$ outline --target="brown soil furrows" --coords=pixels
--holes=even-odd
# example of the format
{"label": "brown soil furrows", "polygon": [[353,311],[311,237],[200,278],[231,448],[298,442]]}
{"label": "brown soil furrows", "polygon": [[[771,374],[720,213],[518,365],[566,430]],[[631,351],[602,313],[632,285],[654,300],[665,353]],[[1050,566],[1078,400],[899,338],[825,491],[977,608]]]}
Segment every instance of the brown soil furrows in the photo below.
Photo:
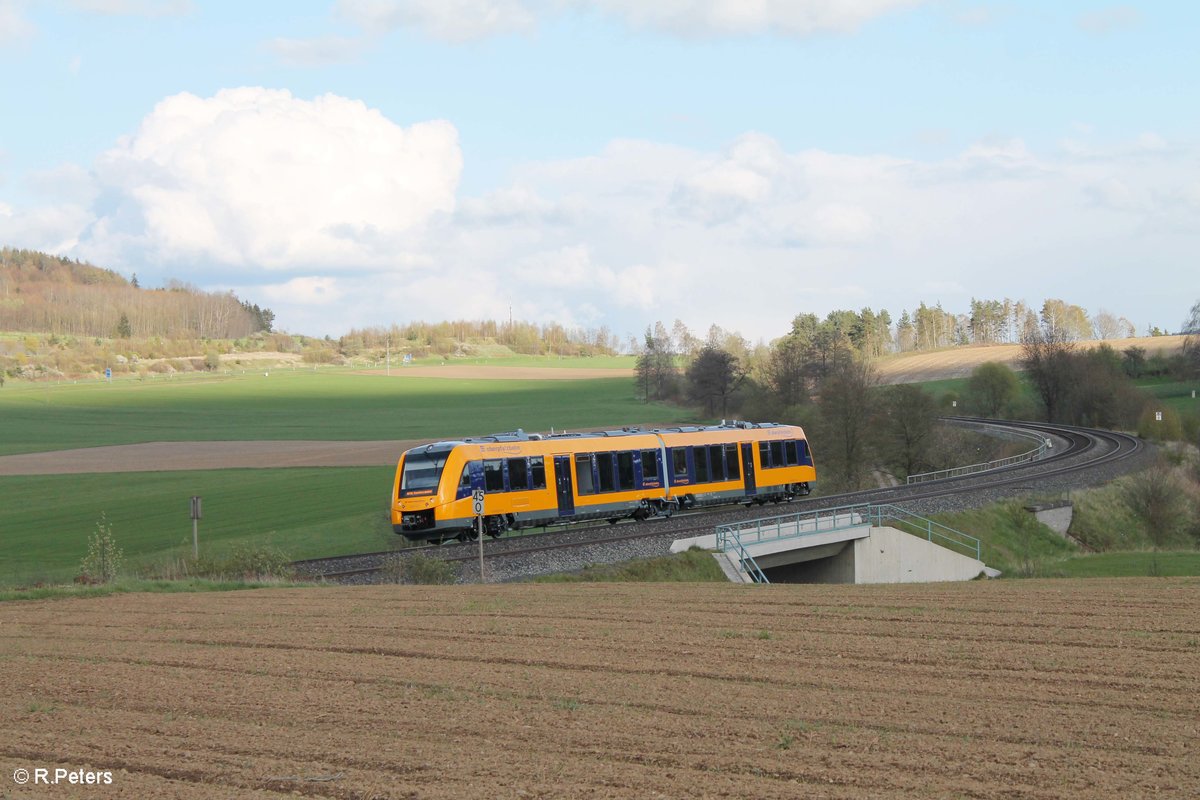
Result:
{"label": "brown soil furrows", "polygon": [[348,588],[198,595],[139,595],[1,605],[0,764],[7,768],[53,765],[119,770],[115,793],[205,797],[301,795],[315,797],[605,796],[845,797],[982,796],[1042,797],[1183,796],[1200,782],[1194,744],[1200,731],[1200,580],[1035,581],[879,587],[614,585]]}

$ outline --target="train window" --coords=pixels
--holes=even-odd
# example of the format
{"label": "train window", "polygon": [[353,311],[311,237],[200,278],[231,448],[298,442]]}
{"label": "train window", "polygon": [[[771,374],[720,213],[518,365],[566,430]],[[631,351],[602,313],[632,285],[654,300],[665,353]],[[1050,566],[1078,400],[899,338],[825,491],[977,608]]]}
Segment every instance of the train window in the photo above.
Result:
{"label": "train window", "polygon": [[490,459],[483,461],[485,491],[490,492],[504,492],[503,460],[499,459]]}
{"label": "train window", "polygon": [[530,467],[530,473],[532,480],[531,489],[537,490],[546,488],[546,483],[544,459],[542,456],[530,457],[529,463]]}
{"label": "train window", "polygon": [[633,452],[629,451],[625,452],[621,452],[617,454],[617,470],[618,488],[622,491],[629,491],[635,489],[633,456]]}
{"label": "train window", "polygon": [[577,490],[579,495],[590,495],[596,492],[593,475],[592,466],[592,454],[578,454],[575,456],[576,474],[576,482]]}
{"label": "train window", "polygon": [[643,481],[657,481],[660,479],[657,460],[657,455],[658,451],[652,450],[646,450],[641,453]]}
{"label": "train window", "polygon": [[471,485],[470,472],[470,467],[469,463],[464,465],[462,474],[460,478],[459,488],[464,489],[469,489]]}
{"label": "train window", "polygon": [[786,465],[793,466],[799,464],[797,448],[797,442],[793,440],[784,442]]}
{"label": "train window", "polygon": [[812,466],[812,459],[806,440],[799,440],[798,444],[800,463],[808,466]]}
{"label": "train window", "polygon": [[615,490],[614,469],[614,455],[611,453],[597,453],[596,460],[600,492],[610,492]]}
{"label": "train window", "polygon": [[694,447],[694,462],[695,466],[697,483],[705,483],[709,482],[710,478],[708,455],[708,449],[705,447]]}
{"label": "train window", "polygon": [[712,479],[715,482],[726,481],[726,476],[725,463],[723,455],[723,450],[721,445],[715,445],[708,448],[711,467]]}
{"label": "train window", "polygon": [[772,467],[780,467],[785,466],[783,441],[774,441],[770,443]]}
{"label": "train window", "polygon": [[528,489],[528,466],[525,458],[513,458],[508,460],[508,484],[511,491],[524,491]]}
{"label": "train window", "polygon": [[688,479],[687,457],[686,448],[673,448],[671,452],[672,454],[673,474],[675,479]]}
{"label": "train window", "polygon": [[767,468],[771,466],[769,442],[759,442],[759,456],[762,468]]}
{"label": "train window", "polygon": [[727,479],[732,480],[740,480],[740,466],[738,452],[738,445],[734,444],[728,444],[724,446],[724,450],[727,473]]}

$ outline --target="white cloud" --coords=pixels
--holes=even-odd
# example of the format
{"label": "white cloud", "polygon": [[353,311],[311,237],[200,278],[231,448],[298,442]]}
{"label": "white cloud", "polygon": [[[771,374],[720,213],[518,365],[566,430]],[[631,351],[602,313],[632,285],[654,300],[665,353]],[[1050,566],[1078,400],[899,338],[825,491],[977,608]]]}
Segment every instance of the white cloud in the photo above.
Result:
{"label": "white cloud", "polygon": [[114,16],[146,16],[150,17],[186,15],[193,11],[193,3],[189,0],[69,0],[70,5],[79,11]]}
{"label": "white cloud", "polygon": [[86,170],[75,164],[65,163],[55,168],[31,173],[23,180],[30,190],[39,196],[57,202],[88,206],[95,200],[98,190],[95,180]]}
{"label": "white cloud", "polygon": [[150,280],[177,276],[205,286],[228,286],[277,312],[280,327],[317,335],[410,319],[507,318],[590,326],[636,335],[654,320],[682,319],[698,332],[715,322],[752,338],[780,336],[797,312],[870,306],[897,314],[924,301],[960,311],[973,296],[1039,300],[1053,295],[1143,321],[1163,302],[1162,286],[1181,296],[1200,296],[1199,279],[1182,269],[1200,246],[1200,156],[1195,146],[1157,137],[1043,153],[1018,140],[984,141],[940,160],[786,149],[768,135],[748,132],[717,153],[646,141],[618,140],[587,157],[522,164],[507,183],[474,197],[456,197],[461,160],[454,128],[443,122],[401,128],[362,104],[334,96],[301,101],[284,92],[241,88],[204,99],[185,94],[166,99],[90,171],[67,166],[21,179],[46,204],[0,213],[0,241],[73,255]]}
{"label": "white cloud", "polygon": [[22,209],[0,204],[0,240],[12,246],[34,249],[49,253],[62,254],[73,252],[78,246],[82,232],[94,221],[94,216],[86,207],[70,204],[40,206]]}
{"label": "white cloud", "polygon": [[307,276],[295,278],[280,284],[271,284],[259,287],[266,301],[273,304],[320,306],[339,300],[344,294],[335,277]]}
{"label": "white cloud", "polygon": [[767,33],[797,37],[803,37],[822,32],[849,32],[874,18],[896,10],[919,5],[923,0],[856,0],[852,3],[833,0],[659,0],[653,3],[642,0],[573,0],[572,5],[585,10],[596,10],[613,15],[634,27],[656,29],[687,36],[753,35]]}
{"label": "white cloud", "polygon": [[403,238],[437,213],[452,211],[462,162],[455,128],[447,122],[425,122],[402,128],[362,103],[330,94],[304,101],[285,91],[243,88],[221,91],[209,99],[181,93],[161,101],[132,136],[126,137],[100,159],[95,172],[107,192],[118,197],[118,207],[108,210],[95,238],[117,241],[167,261],[214,261],[231,265],[286,269],[307,265],[336,269],[398,263],[393,253],[403,249]]}
{"label": "white cloud", "polygon": [[436,38],[456,42],[481,38],[485,36],[531,30],[535,24],[535,13],[521,0],[339,0],[337,7],[339,13],[372,34],[383,34],[399,28],[416,28]]}
{"label": "white cloud", "polygon": [[313,39],[299,39],[277,38],[265,44],[266,48],[277,55],[284,62],[291,65],[306,66],[317,66],[348,62],[359,56],[367,45],[359,38],[336,36],[326,36]]}
{"label": "white cloud", "polygon": [[657,30],[680,36],[738,36],[772,34],[793,37],[804,37],[823,32],[851,32],[872,19],[896,10],[917,6],[928,0],[707,0],[490,0],[338,0],[338,12],[371,34],[384,34],[399,28],[414,28],[438,39],[460,42],[493,35],[532,31],[539,19],[556,17],[564,13],[597,14],[609,16],[632,28]]}
{"label": "white cloud", "polygon": [[23,15],[21,5],[15,0],[0,0],[0,46],[15,43],[32,38],[36,32],[36,27]]}
{"label": "white cloud", "polygon": [[1106,34],[1111,32],[1133,28],[1140,22],[1140,14],[1135,7],[1122,5],[1109,7],[1083,14],[1078,19],[1078,25],[1082,30],[1096,34]]}

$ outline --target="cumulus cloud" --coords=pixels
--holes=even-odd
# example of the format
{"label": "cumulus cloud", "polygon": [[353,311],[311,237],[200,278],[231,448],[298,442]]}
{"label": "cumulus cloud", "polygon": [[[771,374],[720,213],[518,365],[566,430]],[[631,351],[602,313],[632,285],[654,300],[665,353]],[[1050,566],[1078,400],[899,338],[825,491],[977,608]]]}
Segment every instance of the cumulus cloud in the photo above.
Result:
{"label": "cumulus cloud", "polygon": [[457,197],[461,160],[454,128],[438,121],[400,127],[359,102],[328,96],[306,101],[265,89],[239,89],[204,98],[188,95],[169,97],[89,170],[66,166],[21,179],[41,205],[0,207],[0,240],[80,257],[151,280],[176,276],[213,289],[230,288],[273,309],[281,327],[317,335],[410,319],[507,318],[599,327],[634,336],[655,320],[682,319],[698,332],[715,322],[753,338],[780,336],[795,313],[870,306],[897,314],[923,301],[964,309],[971,297],[1068,298],[1087,307],[1114,307],[1113,286],[1122,286],[1118,313],[1136,320],[1161,301],[1162,285],[1195,296],[1200,286],[1178,271],[1200,244],[1200,160],[1194,147],[1152,135],[1114,145],[1041,152],[1019,140],[984,140],[939,160],[787,149],[768,135],[747,132],[716,152],[647,141],[619,140],[586,157],[527,163],[515,169],[510,181],[475,196]]}
{"label": "cumulus cloud", "polygon": [[427,222],[433,214],[452,211],[462,162],[455,127],[443,121],[423,122],[404,129],[362,103],[330,94],[304,101],[284,91],[244,88],[224,90],[207,99],[183,93],[161,101],[135,132],[102,156],[95,169],[111,205],[95,238],[118,240],[168,261],[213,260],[224,264],[290,269],[302,264],[338,268],[395,263],[392,252],[403,247],[404,236]]}
{"label": "cumulus cloud", "polygon": [[465,41],[492,35],[534,30],[539,19],[553,17],[566,13],[602,14],[633,28],[656,30],[680,36],[735,36],[771,34],[801,38],[823,32],[848,32],[888,12],[923,4],[923,0],[739,0],[533,0],[338,0],[338,12],[370,33],[381,34],[400,28],[413,28],[445,41]]}
{"label": "cumulus cloud", "polygon": [[36,27],[23,15],[21,6],[15,0],[0,0],[0,46],[11,44],[32,38],[36,32]]}

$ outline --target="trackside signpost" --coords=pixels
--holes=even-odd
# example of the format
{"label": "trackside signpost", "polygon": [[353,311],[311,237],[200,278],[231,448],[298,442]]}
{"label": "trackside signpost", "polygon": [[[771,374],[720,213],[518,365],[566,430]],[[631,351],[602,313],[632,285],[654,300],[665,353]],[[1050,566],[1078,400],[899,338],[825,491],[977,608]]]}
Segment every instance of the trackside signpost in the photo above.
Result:
{"label": "trackside signpost", "polygon": [[198,522],[202,515],[202,500],[200,496],[191,496],[191,519],[193,523],[193,538],[194,558],[198,559]]}
{"label": "trackside signpost", "polygon": [[485,503],[485,493],[483,489],[475,489],[472,494],[473,502],[472,507],[476,520],[477,536],[479,547],[479,564],[480,584],[484,583],[483,519]]}

